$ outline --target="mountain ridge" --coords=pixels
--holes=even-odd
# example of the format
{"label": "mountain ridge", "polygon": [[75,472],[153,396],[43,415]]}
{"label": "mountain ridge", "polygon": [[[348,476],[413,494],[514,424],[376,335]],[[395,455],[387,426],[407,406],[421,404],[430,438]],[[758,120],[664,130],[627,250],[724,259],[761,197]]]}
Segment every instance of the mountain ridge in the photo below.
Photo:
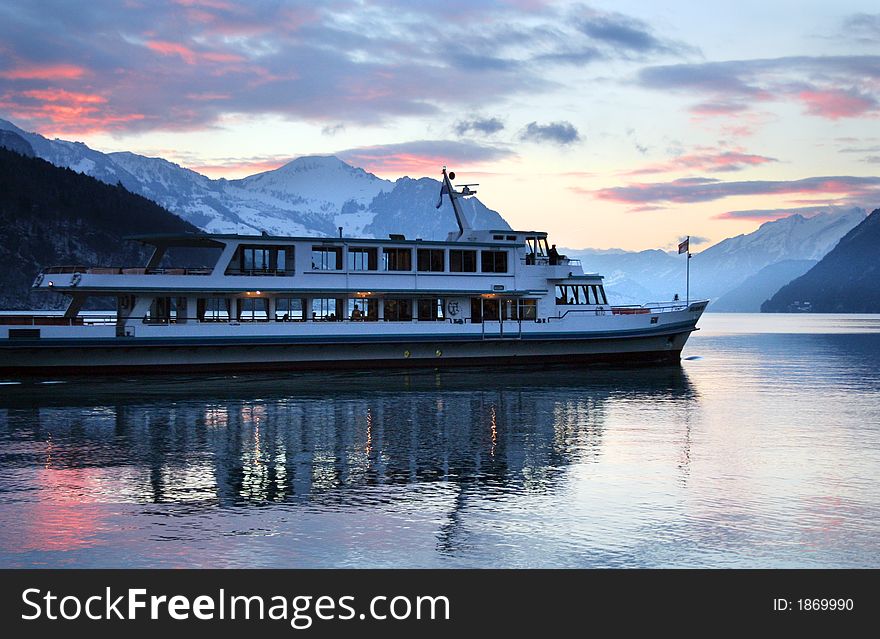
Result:
{"label": "mountain ridge", "polygon": [[[213,179],[162,158],[147,157],[129,151],[101,153],[80,142],[48,139],[38,134],[24,131],[8,121],[0,119],[0,130],[12,131],[28,142],[37,156],[53,164],[84,173],[109,184],[120,183],[130,191],[152,199],[170,211],[208,232],[258,234],[265,231],[276,235],[321,236],[336,235],[339,225],[350,235],[360,235],[374,222],[383,227],[381,216],[387,214],[381,205],[373,206],[378,195],[393,192],[401,183],[382,179],[360,168],[349,165],[335,156],[320,155],[295,158],[278,168],[235,180]],[[442,239],[457,227],[445,204],[437,214],[408,220],[410,233],[426,239]],[[475,198],[470,198],[468,206],[478,225],[489,224],[495,227],[510,228],[498,213],[487,208]],[[431,194],[428,189],[416,194],[425,200],[412,205],[424,213],[428,212],[427,204],[434,201],[440,189],[440,181],[432,180],[435,192]],[[434,217],[443,220],[439,225]]]}
{"label": "mountain ridge", "polygon": [[760,307],[763,312],[784,312],[804,310],[829,313],[838,312],[880,313],[880,209],[876,209],[859,224],[848,232],[833,249],[806,273],[782,287]]}

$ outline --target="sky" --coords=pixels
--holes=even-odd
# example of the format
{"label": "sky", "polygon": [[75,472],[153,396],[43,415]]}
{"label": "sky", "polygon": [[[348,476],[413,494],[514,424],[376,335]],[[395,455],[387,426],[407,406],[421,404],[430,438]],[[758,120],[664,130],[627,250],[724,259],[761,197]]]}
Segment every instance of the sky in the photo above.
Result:
{"label": "sky", "polygon": [[45,136],[81,141],[102,152],[127,151],[162,157],[215,178],[235,178],[273,169],[298,156],[329,153],[385,178],[437,176],[443,164],[456,171],[460,182],[480,182],[479,198],[518,229],[548,230],[560,246],[628,249],[671,248],[686,234],[696,249],[796,212],[808,215],[834,207],[880,208],[880,16],[876,1],[646,2],[547,2],[539,0],[354,1],[117,0],[0,2],[0,117]]}

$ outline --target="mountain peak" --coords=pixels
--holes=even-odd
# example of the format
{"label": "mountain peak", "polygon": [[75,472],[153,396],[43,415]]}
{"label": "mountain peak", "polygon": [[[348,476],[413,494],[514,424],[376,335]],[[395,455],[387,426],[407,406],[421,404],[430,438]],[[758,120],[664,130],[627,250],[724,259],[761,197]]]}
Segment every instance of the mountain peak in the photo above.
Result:
{"label": "mountain peak", "polygon": [[316,170],[322,168],[337,168],[344,167],[350,169],[356,168],[349,165],[334,155],[309,155],[298,157],[290,161],[281,167],[281,169],[290,168],[300,170]]}

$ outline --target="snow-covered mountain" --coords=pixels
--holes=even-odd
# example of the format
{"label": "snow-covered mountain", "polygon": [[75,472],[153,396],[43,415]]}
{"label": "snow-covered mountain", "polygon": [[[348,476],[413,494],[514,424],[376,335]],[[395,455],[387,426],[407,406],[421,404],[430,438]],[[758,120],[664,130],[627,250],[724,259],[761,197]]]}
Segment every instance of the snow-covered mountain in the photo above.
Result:
{"label": "snow-covered mountain", "polygon": [[[830,251],[844,235],[862,221],[867,213],[863,208],[834,209],[809,217],[797,214],[762,224],[755,232],[726,239],[694,255],[691,261],[690,278],[690,297],[717,299],[738,288],[749,278],[770,266],[785,262],[817,261]],[[621,303],[642,303],[649,300],[667,300],[678,294],[683,297],[685,293],[686,256],[657,250],[636,252],[563,249],[564,253],[581,259],[585,270],[605,274],[608,292]],[[735,300],[746,300],[741,294],[727,299],[723,311],[755,311],[754,300],[739,305]],[[777,278],[789,270],[780,268],[764,272]]]}
{"label": "snow-covered mountain", "polygon": [[739,285],[749,277],[767,266],[786,260],[818,260],[831,251],[841,238],[864,219],[868,213],[863,209],[851,208],[832,210],[808,217],[798,214],[765,223],[752,233],[729,238],[695,255],[691,264],[691,290],[701,297],[716,298]]}
{"label": "snow-covered mountain", "polygon": [[[315,156],[298,158],[279,168],[238,180],[213,179],[160,158],[151,158],[128,152],[100,153],[79,142],[49,140],[38,134],[24,131],[8,121],[0,120],[0,129],[16,133],[29,143],[37,156],[55,165],[72,169],[111,184],[120,183],[129,190],[149,198],[207,232],[257,234],[263,231],[279,235],[334,236],[341,225],[346,235],[368,235],[372,232],[382,235],[393,232],[426,239],[445,239],[446,234],[456,228],[447,203],[438,211],[432,208],[441,187],[437,180],[419,180],[425,187],[413,191],[409,177],[392,182],[349,165],[333,156]],[[509,228],[500,216],[472,198],[467,208],[475,218],[475,226],[487,228]]]}

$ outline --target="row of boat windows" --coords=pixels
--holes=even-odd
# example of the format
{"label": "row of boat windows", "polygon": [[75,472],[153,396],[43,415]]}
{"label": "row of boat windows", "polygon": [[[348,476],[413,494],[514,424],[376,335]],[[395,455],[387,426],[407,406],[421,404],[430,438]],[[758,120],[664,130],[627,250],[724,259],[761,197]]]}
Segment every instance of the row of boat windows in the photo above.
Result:
{"label": "row of boat windows", "polygon": [[[363,321],[438,321],[461,319],[464,311],[458,301],[441,298],[354,298],[336,297],[316,298],[274,297],[274,311],[270,311],[269,298],[198,298],[195,318],[201,321],[227,321],[234,319],[245,321],[268,321],[273,313],[275,321],[338,321],[342,320]],[[533,299],[497,299],[471,298],[471,320],[533,320],[537,318],[537,301]],[[186,298],[163,297],[155,300],[150,309],[147,320],[162,323],[187,317]]]}
{"label": "row of boat windows", "polygon": [[608,305],[607,299],[602,285],[557,285],[555,289],[555,297],[557,305]]}
{"label": "row of boat windows", "polygon": [[[376,271],[380,269],[384,271],[413,271],[413,249],[392,247],[383,248],[380,253],[378,247],[349,247],[345,253],[345,264],[348,271]],[[416,270],[420,272],[478,272],[478,250],[440,249],[415,249]],[[312,270],[343,270],[343,247],[312,246]],[[479,271],[485,273],[508,273],[508,252],[493,250],[479,251]]]}
{"label": "row of boat windows", "polygon": [[[376,247],[348,247],[315,245],[311,251],[312,270],[339,271],[344,267],[349,271],[375,271],[408,272],[413,270],[413,248],[388,247],[380,249]],[[499,250],[484,250],[415,248],[415,268],[418,272],[507,273],[509,269],[508,251]],[[227,274],[282,274],[295,272],[294,246],[255,246],[241,245],[227,268]],[[530,255],[546,256],[546,239],[529,238]]]}

